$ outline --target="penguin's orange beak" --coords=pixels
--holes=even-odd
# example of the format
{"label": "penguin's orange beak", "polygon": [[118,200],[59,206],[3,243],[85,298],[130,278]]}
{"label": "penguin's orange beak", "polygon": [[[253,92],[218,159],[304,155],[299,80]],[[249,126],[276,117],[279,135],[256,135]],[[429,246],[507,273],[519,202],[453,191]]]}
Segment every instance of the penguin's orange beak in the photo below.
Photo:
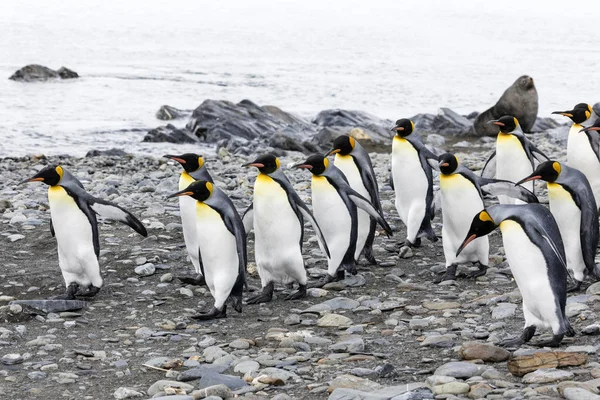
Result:
{"label": "penguin's orange beak", "polygon": [[571,118],[573,117],[573,115],[572,111],[555,111],[550,114],[556,114],[565,116]]}
{"label": "penguin's orange beak", "polygon": [[324,156],[326,157],[330,156],[330,155],[339,153],[341,150],[336,148],[331,150]]}
{"label": "penguin's orange beak", "polygon": [[183,159],[177,156],[171,155],[166,155],[162,157],[168,158],[172,160],[180,163],[181,164],[186,164],[186,161]]}
{"label": "penguin's orange beak", "polygon": [[541,175],[534,175],[525,178],[516,183],[515,182],[515,186],[520,185],[527,182],[532,181],[543,179]]}
{"label": "penguin's orange beak", "polygon": [[190,191],[183,190],[183,191],[178,192],[167,196],[167,199],[175,197],[186,196],[190,196],[194,194],[194,192]]}
{"label": "penguin's orange beak", "polygon": [[404,131],[405,128],[403,127],[395,127],[390,130],[398,132],[400,131]]}
{"label": "penguin's orange beak", "polygon": [[487,123],[490,124],[491,124],[499,126],[505,126],[505,124],[504,123],[497,120],[492,120]]}
{"label": "penguin's orange beak", "polygon": [[251,167],[263,168],[264,166],[264,164],[255,162],[251,162],[253,163],[248,163],[243,165],[243,166],[248,167],[253,166]]}
{"label": "penguin's orange beak", "polygon": [[304,164],[300,163],[301,164],[297,164],[293,166],[292,167],[292,168],[305,169],[312,169],[313,167],[313,166],[308,164]]}
{"label": "penguin's orange beak", "polygon": [[448,167],[449,165],[449,163],[445,162],[438,165],[441,167]]}
{"label": "penguin's orange beak", "polygon": [[458,256],[468,244],[477,238],[477,234],[473,234],[466,239],[465,240],[458,249],[456,253],[456,256]]}
{"label": "penguin's orange beak", "polygon": [[30,182],[43,182],[44,180],[44,178],[42,177],[36,177],[32,178],[29,178],[18,183],[17,185],[19,185]]}

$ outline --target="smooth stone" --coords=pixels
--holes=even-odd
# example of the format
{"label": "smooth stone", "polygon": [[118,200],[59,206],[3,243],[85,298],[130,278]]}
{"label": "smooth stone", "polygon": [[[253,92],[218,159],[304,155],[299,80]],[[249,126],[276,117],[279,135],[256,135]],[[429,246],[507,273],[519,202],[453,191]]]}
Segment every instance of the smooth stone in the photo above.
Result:
{"label": "smooth stone", "polygon": [[600,282],[595,282],[588,287],[586,291],[586,294],[592,295],[596,295],[600,294]]}
{"label": "smooth stone", "polygon": [[78,300],[14,300],[9,303],[10,305],[17,304],[22,306],[26,306],[47,313],[57,313],[65,311],[70,311],[83,309],[87,307],[88,303],[84,301]]}
{"label": "smooth stone", "polygon": [[153,397],[152,400],[194,400],[196,399],[192,396],[184,395],[166,395],[168,396]]}
{"label": "smooth stone", "polygon": [[201,379],[203,375],[210,373],[214,373],[219,374],[223,372],[229,368],[229,366],[225,364],[205,364],[190,369],[182,372],[178,375],[177,380],[182,382],[186,382]]}
{"label": "smooth stone", "polygon": [[342,315],[331,313],[333,314],[326,314],[317,321],[317,325],[321,327],[345,327],[349,326],[353,323],[351,319]]}
{"label": "smooth stone", "polygon": [[250,360],[248,361],[243,361],[235,365],[234,370],[234,372],[245,374],[247,373],[256,371],[260,369],[260,365],[259,363],[255,361]]}
{"label": "smooth stone", "polygon": [[25,359],[19,354],[11,353],[13,354],[7,354],[3,356],[0,360],[2,364],[9,365],[14,365],[22,363]]}
{"label": "smooth stone", "polygon": [[479,383],[472,385],[468,394],[469,399],[482,399],[484,398],[493,391],[492,387],[486,383]]}
{"label": "smooth stone", "polygon": [[473,360],[480,359],[486,362],[497,362],[506,361],[510,356],[510,352],[500,347],[485,343],[473,342],[466,342],[459,350],[459,356],[465,360]]}
{"label": "smooth stone", "polygon": [[192,385],[181,382],[169,380],[159,380],[152,384],[147,391],[148,396],[153,396],[160,392],[164,392],[165,388],[178,388],[183,390],[187,393],[190,393],[195,387]]}
{"label": "smooth stone", "polygon": [[510,303],[500,303],[492,309],[492,318],[495,319],[502,319],[514,316],[517,306],[516,304]]}
{"label": "smooth stone", "polygon": [[585,311],[589,310],[589,306],[587,304],[581,303],[570,303],[566,305],[565,310],[567,317],[572,317],[576,316]]}
{"label": "smooth stone", "polygon": [[144,397],[144,394],[137,391],[136,390],[124,387],[120,387],[113,393],[113,397],[118,400],[128,399],[133,398],[140,397]]}
{"label": "smooth stone", "polygon": [[226,375],[214,373],[210,372],[203,375],[198,385],[200,389],[206,388],[217,385],[225,385],[232,390],[236,390],[244,387],[249,385],[245,381],[236,376]]}
{"label": "smooth stone", "polygon": [[433,388],[435,395],[448,394],[461,394],[469,392],[470,388],[469,384],[462,382],[452,382],[441,385],[438,385]]}
{"label": "smooth stone", "polygon": [[145,339],[150,338],[154,332],[153,330],[147,327],[142,327],[138,329],[134,332],[135,337]]}
{"label": "smooth stone", "polygon": [[588,391],[584,389],[575,387],[568,387],[570,388],[565,388],[562,392],[563,397],[568,400],[600,400],[600,395],[595,394]]}
{"label": "smooth stone", "polygon": [[331,381],[329,387],[330,392],[334,390],[339,388],[343,388],[354,389],[364,391],[369,391],[381,389],[382,387],[381,385],[371,380],[354,376],[352,375],[344,374],[338,376]]}
{"label": "smooth stone", "polygon": [[228,353],[217,346],[211,346],[204,349],[203,354],[202,354],[206,361],[206,362],[211,363],[218,359],[223,357],[229,354],[230,353]]}
{"label": "smooth stone", "polygon": [[462,379],[470,378],[478,374],[479,370],[478,366],[472,363],[462,361],[464,362],[450,362],[442,365],[435,370],[434,375],[440,375],[449,376]]}
{"label": "smooth stone", "polygon": [[351,336],[343,337],[340,341],[336,343],[329,346],[329,350],[336,352],[363,352],[365,348],[364,341],[360,336],[353,335]]}
{"label": "smooth stone", "polygon": [[458,336],[454,334],[447,334],[445,335],[435,335],[427,336],[420,344],[421,347],[451,347],[454,345],[454,341]]}
{"label": "smooth stone", "polygon": [[243,349],[247,349],[250,347],[250,343],[246,340],[241,339],[237,339],[229,343],[229,347],[240,350]]}
{"label": "smooth stone", "polygon": [[192,392],[194,399],[208,399],[210,398],[229,399],[234,397],[230,389],[226,385],[220,384],[221,385],[216,385],[208,387]]}
{"label": "smooth stone", "polygon": [[146,263],[135,268],[135,274],[142,276],[149,276],[153,275],[156,271],[156,268],[154,264],[150,263]]}
{"label": "smooth stone", "polygon": [[302,313],[318,313],[324,311],[329,311],[341,309],[352,310],[358,307],[360,304],[358,301],[343,297],[339,297],[317,304],[313,305],[307,309],[302,311]]}
{"label": "smooth stone", "polygon": [[559,370],[555,368],[549,368],[547,369],[539,369],[533,372],[526,374],[523,378],[523,383],[532,384],[548,383],[560,381],[565,380],[571,380],[575,375],[571,372],[563,370]]}
{"label": "smooth stone", "polygon": [[430,310],[436,310],[455,309],[460,307],[460,304],[456,302],[431,301],[424,301],[422,306]]}

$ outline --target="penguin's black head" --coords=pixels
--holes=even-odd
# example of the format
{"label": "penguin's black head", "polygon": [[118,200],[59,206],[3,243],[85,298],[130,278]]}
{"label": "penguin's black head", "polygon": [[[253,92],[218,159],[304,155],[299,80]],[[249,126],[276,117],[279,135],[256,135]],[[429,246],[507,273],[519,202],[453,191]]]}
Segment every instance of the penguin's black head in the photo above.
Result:
{"label": "penguin's black head", "polygon": [[276,171],[280,166],[280,162],[277,157],[270,153],[266,154],[260,156],[250,163],[244,164],[244,166],[253,166],[258,168],[261,173],[266,174],[270,174]]}
{"label": "penguin's black head", "polygon": [[189,173],[196,171],[201,168],[204,164],[203,157],[197,154],[193,153],[187,153],[180,155],[166,155],[162,157],[171,159],[180,163],[186,172]]}
{"label": "penguin's black head", "polygon": [[501,133],[510,133],[514,131],[519,125],[519,123],[516,117],[507,115],[495,120],[490,121],[487,123],[493,124],[499,126]]}
{"label": "penguin's black head", "polygon": [[341,135],[334,140],[333,145],[333,149],[326,154],[327,157],[332,154],[336,154],[338,153],[345,156],[350,154],[353,150],[355,146],[355,139],[349,136],[345,135]]}
{"label": "penguin's black head", "polygon": [[586,103],[580,103],[575,106],[573,110],[563,111],[555,111],[551,114],[557,114],[565,116],[570,118],[575,124],[580,124],[584,122],[589,119],[592,114],[592,106]]}
{"label": "penguin's black head", "polygon": [[534,82],[533,78],[527,75],[523,75],[517,79],[517,84],[519,88],[525,91],[529,90],[533,88],[534,88]]}
{"label": "penguin's black head", "polygon": [[58,185],[62,178],[64,172],[62,166],[48,166],[39,171],[36,175],[21,182],[19,184],[30,182],[42,182],[52,186]]}
{"label": "penguin's black head", "polygon": [[308,169],[310,170],[312,174],[317,175],[317,176],[322,174],[326,171],[329,164],[329,160],[321,154],[314,154],[307,158],[307,160],[301,163],[294,165],[293,168]]}
{"label": "penguin's black head", "polygon": [[411,120],[404,118],[396,121],[394,128],[392,128],[392,131],[395,131],[397,135],[401,137],[405,137],[411,134],[414,130],[414,124]]}
{"label": "penguin's black head", "polygon": [[452,174],[458,167],[458,160],[456,156],[450,153],[443,153],[439,158],[439,165],[441,173],[446,174]]}
{"label": "penguin's black head", "polygon": [[456,256],[458,256],[467,245],[472,241],[479,237],[485,236],[493,231],[496,227],[495,223],[487,211],[485,209],[480,212],[474,217],[470,228],[465,239],[457,251]]}
{"label": "penguin's black head", "polygon": [[516,183],[516,186],[526,182],[537,180],[543,180],[547,182],[553,182],[557,180],[560,175],[562,168],[561,164],[559,162],[550,160],[539,164],[535,170],[527,177]]}
{"label": "penguin's black head", "polygon": [[205,201],[212,195],[214,188],[213,184],[211,182],[200,180],[193,182],[186,188],[178,192],[168,196],[167,198],[177,197],[182,196],[190,196],[196,200],[201,202]]}

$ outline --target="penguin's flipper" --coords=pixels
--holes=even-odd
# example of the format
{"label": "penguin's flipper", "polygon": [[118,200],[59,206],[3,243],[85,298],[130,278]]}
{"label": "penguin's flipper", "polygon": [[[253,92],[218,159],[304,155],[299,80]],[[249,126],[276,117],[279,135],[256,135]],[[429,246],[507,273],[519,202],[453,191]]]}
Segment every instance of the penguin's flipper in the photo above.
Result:
{"label": "penguin's flipper", "polygon": [[393,189],[391,190],[395,190],[393,176],[392,172],[390,171],[388,178],[388,180],[389,186]]}
{"label": "penguin's flipper", "polygon": [[147,231],[143,224],[132,214],[123,208],[111,202],[90,196],[87,200],[91,209],[97,214],[103,218],[117,221],[125,224],[129,226],[144,237],[147,237]]}
{"label": "penguin's flipper", "polygon": [[595,263],[595,257],[600,235],[598,219],[598,211],[595,202],[586,201],[585,196],[583,199],[580,193],[585,193],[577,184],[574,187],[568,188],[564,185],[563,188],[568,190],[572,197],[574,202],[581,212],[580,219],[580,237],[582,254],[584,263],[589,274],[596,278],[600,278],[600,271]]}
{"label": "penguin's flipper", "polygon": [[312,214],[308,209],[304,203],[301,204],[305,206],[303,208],[302,206],[298,207],[304,218],[308,220],[311,225],[320,244],[322,251],[326,254],[329,259],[330,255],[330,252],[323,234],[316,220]]}
{"label": "penguin's flipper", "polygon": [[[561,252],[559,248],[552,238],[552,236],[546,231],[542,224],[533,227],[542,238],[546,241],[564,269],[568,276],[570,275],[567,266],[565,252]],[[536,229],[538,226],[542,229],[540,230]]]}
{"label": "penguin's flipper", "polygon": [[253,203],[251,203],[247,209],[245,211],[242,218],[243,223],[246,234],[250,233],[252,231],[253,227],[254,216],[253,213]]}
{"label": "penguin's flipper", "polygon": [[540,163],[543,162],[550,160],[550,158],[546,156],[543,152],[532,143],[528,140],[528,146],[532,156]]}
{"label": "penguin's flipper", "polygon": [[383,227],[389,237],[392,235],[392,230],[391,228],[384,219],[383,215],[375,209],[375,207],[365,198],[357,192],[352,190],[348,194],[348,196],[353,203],[359,208],[365,211],[379,223],[379,225]]}
{"label": "penguin's flipper", "polygon": [[488,158],[481,172],[480,176],[484,178],[493,178],[496,174],[496,151],[494,150],[490,156]]}
{"label": "penguin's flipper", "polygon": [[539,201],[535,194],[522,186],[516,185],[512,182],[504,180],[488,179],[479,177],[478,182],[482,191],[495,196],[503,195],[530,203],[539,203]]}

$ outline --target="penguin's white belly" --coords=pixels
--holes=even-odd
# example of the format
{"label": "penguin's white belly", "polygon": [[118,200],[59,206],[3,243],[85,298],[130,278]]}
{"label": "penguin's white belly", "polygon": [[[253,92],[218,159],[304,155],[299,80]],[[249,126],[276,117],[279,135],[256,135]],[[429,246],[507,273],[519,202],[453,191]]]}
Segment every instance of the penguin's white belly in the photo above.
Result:
{"label": "penguin's white belly", "polygon": [[196,202],[196,209],[197,237],[202,259],[205,279],[208,287],[215,300],[215,307],[220,308],[229,296],[237,278],[239,271],[239,262],[235,237],[227,228],[220,214],[209,206],[201,202]]}
{"label": "penguin's white belly", "polygon": [[[498,133],[496,152],[496,178],[516,182],[530,175],[533,171],[532,165],[518,138],[515,135]],[[500,204],[523,204],[522,201],[511,198],[507,196],[502,195],[498,197]],[[522,186],[533,192],[533,182],[529,182],[522,185]]]}
{"label": "penguin's white belly", "polygon": [[92,226],[86,215],[82,212],[72,197],[60,186],[51,186],[48,191],[49,203],[51,211],[51,217],[57,242],[59,255],[59,264],[66,282],[75,282],[84,286],[91,284],[99,288],[102,283],[100,276],[98,261],[94,250]]}
{"label": "penguin's white belly", "polygon": [[534,317],[536,321],[525,321],[540,327],[551,328],[556,331],[560,324],[557,314],[555,296],[551,288],[545,259],[539,247],[532,243],[520,224],[511,220],[505,220],[500,224],[506,256],[512,273],[523,298],[523,307]]}
{"label": "penguin's white belly", "polygon": [[276,181],[264,174],[259,174],[255,183],[253,204],[254,214],[255,254],[257,265],[261,279],[265,284],[272,281],[282,283],[288,283],[302,280],[305,275],[304,264],[300,248],[300,240],[303,227],[291,206],[286,192]]}
{"label": "penguin's white belly", "polygon": [[[354,161],[352,156],[344,156],[336,154],[334,165],[342,171],[348,180],[350,187],[370,201],[372,200],[363,182],[359,171]],[[368,213],[358,207],[357,211],[358,223],[358,229],[357,242],[355,254],[355,259],[358,259],[362,251],[370,230],[370,217]]]}
{"label": "penguin's white belly", "polygon": [[[179,198],[180,212],[184,237],[184,240],[188,254],[195,269],[196,273],[200,273],[198,247],[198,241],[196,235],[196,200],[188,196],[180,196]],[[190,175],[184,172],[181,175],[179,182],[179,190],[182,190],[188,187],[194,180]]]}
{"label": "penguin's white belly", "polygon": [[332,277],[339,267],[350,244],[352,223],[349,211],[335,188],[323,177],[313,176],[311,185],[313,212],[327,243],[330,253],[328,272]]}
{"label": "penguin's white belly", "polygon": [[585,132],[578,132],[583,127],[575,123],[571,128],[568,136],[567,151],[567,162],[569,166],[580,170],[587,178],[593,191],[597,205],[600,204],[600,163],[596,155],[592,149],[589,141]]}
{"label": "penguin's white belly", "polygon": [[575,279],[579,281],[583,280],[586,267],[584,262],[581,245],[580,227],[581,223],[581,211],[574,202],[570,194],[558,184],[552,183],[548,183],[548,189],[550,209],[558,225],[564,244],[567,261],[567,266],[569,270],[573,271]]}
{"label": "penguin's white belly", "polygon": [[[392,153],[392,172],[395,191],[395,204],[399,215],[405,225],[409,224],[409,214],[416,213],[422,214],[416,228],[418,230],[426,211],[426,199],[428,187],[428,180],[420,161],[419,154],[412,144],[405,139],[395,136],[393,140]],[[414,217],[415,221],[419,219]]]}
{"label": "penguin's white belly", "polygon": [[457,258],[455,253],[466,237],[475,214],[484,208],[483,202],[475,186],[466,178],[459,174],[446,175],[442,174],[440,178],[443,223],[442,230],[442,238],[445,258],[447,266],[455,263],[472,262],[480,261],[483,265],[488,265],[489,257],[489,240],[487,236],[478,238],[467,245]]}

